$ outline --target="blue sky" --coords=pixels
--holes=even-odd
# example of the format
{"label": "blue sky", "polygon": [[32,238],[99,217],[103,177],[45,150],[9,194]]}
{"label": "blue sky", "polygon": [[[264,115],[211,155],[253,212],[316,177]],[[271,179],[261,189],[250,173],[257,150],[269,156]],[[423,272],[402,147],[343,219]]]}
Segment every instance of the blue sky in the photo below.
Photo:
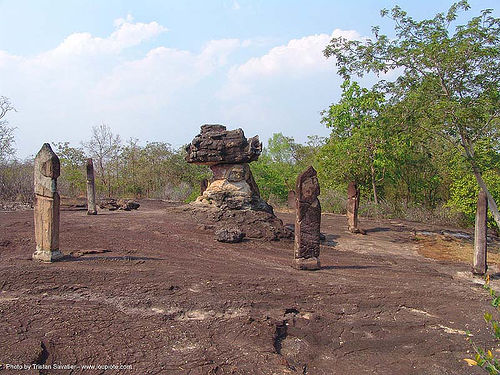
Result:
{"label": "blue sky", "polygon": [[[203,123],[221,123],[231,128],[243,127],[247,136],[259,135],[264,142],[276,131],[304,142],[310,134],[325,136],[329,133],[320,122],[320,111],[339,98],[341,81],[335,72],[334,62],[325,60],[321,52],[333,35],[357,38],[370,35],[371,26],[381,25],[384,32],[391,33],[390,21],[379,16],[380,9],[399,5],[415,18],[430,18],[437,12],[447,10],[453,1],[374,1],[262,1],[227,0],[207,1],[31,0],[0,0],[0,95],[9,97],[17,110],[6,118],[15,129],[17,156],[23,158],[34,154],[44,142],[69,141],[76,146],[90,137],[91,127],[104,122],[124,139],[137,138],[141,141],[164,141],[179,146],[190,141]],[[472,10],[467,13],[475,16],[481,8],[495,8],[497,0],[471,0]]]}

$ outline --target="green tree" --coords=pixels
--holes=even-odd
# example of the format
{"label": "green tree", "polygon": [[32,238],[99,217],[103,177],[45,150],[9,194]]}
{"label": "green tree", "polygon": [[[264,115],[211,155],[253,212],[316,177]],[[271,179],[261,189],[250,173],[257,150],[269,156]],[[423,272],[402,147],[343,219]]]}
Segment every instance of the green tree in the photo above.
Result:
{"label": "green tree", "polygon": [[303,145],[295,142],[293,137],[284,136],[282,133],[274,133],[272,137],[268,139],[268,145],[264,148],[263,152],[258,161],[254,162],[250,164],[256,182],[264,199],[268,199],[273,198],[283,202],[287,199],[289,190],[294,190],[297,176],[308,164],[312,164],[315,152],[315,143],[321,142],[317,138],[311,137],[308,145]]}
{"label": "green tree", "polygon": [[59,186],[65,193],[73,196],[81,193],[85,190],[86,182],[86,177],[84,167],[86,159],[86,156],[82,148],[78,147],[71,147],[68,142],[60,142],[54,144],[56,148],[56,153],[60,159],[61,167],[61,175],[59,181]]}
{"label": "green tree", "polygon": [[384,109],[384,96],[375,89],[370,90],[360,87],[358,83],[346,79],[342,85],[343,92],[339,102],[331,105],[329,109],[322,112],[322,123],[332,129],[331,135],[328,144],[322,153],[322,162],[333,163],[335,170],[333,177],[344,182],[353,182],[357,184],[365,184],[369,179],[375,203],[378,203],[377,184],[384,175],[384,153],[383,149],[388,137],[384,121],[381,114]]}
{"label": "green tree", "polygon": [[401,106],[403,116],[399,122],[402,126],[410,119],[418,119],[409,123],[437,137],[441,137],[455,147],[461,150],[478,184],[487,194],[489,207],[496,222],[500,227],[500,217],[496,203],[484,181],[476,152],[477,143],[486,139],[498,139],[499,133],[500,98],[499,87],[500,65],[500,19],[492,17],[492,9],[482,10],[480,15],[472,18],[464,25],[455,25],[459,12],[471,8],[465,0],[451,6],[447,13],[438,13],[433,19],[416,21],[398,6],[381,12],[382,16],[389,16],[394,22],[395,38],[381,34],[378,27],[373,28],[374,39],[348,40],[344,38],[334,38],[324,51],[325,56],[336,58],[339,73],[347,79],[354,74],[361,75],[371,72],[378,74],[392,71],[398,74],[396,81],[382,82],[391,104]]}

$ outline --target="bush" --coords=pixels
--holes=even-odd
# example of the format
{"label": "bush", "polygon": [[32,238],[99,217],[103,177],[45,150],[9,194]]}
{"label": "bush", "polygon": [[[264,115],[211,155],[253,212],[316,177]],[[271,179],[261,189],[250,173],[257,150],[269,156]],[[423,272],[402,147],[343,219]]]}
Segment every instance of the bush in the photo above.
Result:
{"label": "bush", "polygon": [[33,203],[33,161],[27,161],[22,162],[16,161],[11,161],[0,165],[0,200],[5,201],[16,201],[26,203]]}

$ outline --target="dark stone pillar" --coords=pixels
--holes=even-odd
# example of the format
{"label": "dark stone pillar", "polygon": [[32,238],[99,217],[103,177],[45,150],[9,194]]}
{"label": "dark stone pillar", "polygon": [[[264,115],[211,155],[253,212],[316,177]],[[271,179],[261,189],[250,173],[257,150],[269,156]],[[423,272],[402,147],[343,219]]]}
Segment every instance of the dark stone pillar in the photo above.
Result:
{"label": "dark stone pillar", "polygon": [[93,160],[89,157],[86,164],[87,180],[86,184],[87,188],[87,209],[88,207],[87,214],[90,215],[95,215],[97,214],[95,194],[95,186],[94,173]]}
{"label": "dark stone pillar", "polygon": [[294,245],[294,258],[293,267],[302,270],[315,270],[320,269],[320,262],[319,258],[320,252],[320,236],[321,208],[320,203],[317,197],[320,193],[320,189],[315,169],[311,165],[301,174],[297,178],[295,194],[296,198],[295,244]]}

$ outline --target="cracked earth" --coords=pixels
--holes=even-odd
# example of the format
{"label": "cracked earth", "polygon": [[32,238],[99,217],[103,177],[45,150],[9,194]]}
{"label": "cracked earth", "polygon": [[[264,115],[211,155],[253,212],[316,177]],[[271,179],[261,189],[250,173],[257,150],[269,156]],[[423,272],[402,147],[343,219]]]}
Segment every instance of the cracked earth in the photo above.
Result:
{"label": "cracked earth", "polygon": [[[422,256],[414,231],[434,229],[422,224],[394,221],[361,220],[361,226],[368,231],[366,236],[346,233],[344,216],[324,214],[322,218],[322,230],[326,238],[321,248],[321,270],[313,272],[299,271],[290,267],[293,254],[293,242],[266,242],[250,239],[237,245],[215,242],[213,233],[194,221],[190,213],[166,202],[144,201],[138,211],[102,211],[96,216],[87,216],[84,211],[61,211],[60,247],[67,256],[62,262],[42,264],[30,260],[34,247],[33,211],[0,212],[0,363],[4,366],[0,373],[9,373],[4,364],[130,365],[132,370],[33,369],[20,372],[36,374],[122,373],[127,374],[405,374],[481,374],[480,368],[468,367],[463,358],[471,358],[471,345],[466,340],[466,331],[470,331],[476,344],[491,347],[493,342],[483,318],[483,312],[495,313],[488,295],[469,274],[470,264],[451,260],[435,260]],[[294,223],[293,213],[277,213],[285,223]]]}

